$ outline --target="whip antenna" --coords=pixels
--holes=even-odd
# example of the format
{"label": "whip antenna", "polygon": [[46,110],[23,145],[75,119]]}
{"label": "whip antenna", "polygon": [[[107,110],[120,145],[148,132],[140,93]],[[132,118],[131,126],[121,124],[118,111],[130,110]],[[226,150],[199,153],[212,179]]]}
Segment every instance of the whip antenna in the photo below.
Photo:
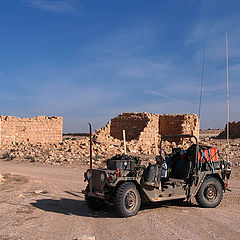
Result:
{"label": "whip antenna", "polygon": [[226,132],[227,130],[226,134],[227,148],[227,160],[229,163],[229,93],[228,76],[228,36],[226,32],[226,75],[227,79],[226,86],[227,102],[227,117]]}
{"label": "whip antenna", "polygon": [[203,54],[202,69],[201,81],[200,94],[199,109],[199,115],[198,113],[199,120],[200,122],[201,109],[202,99],[203,83],[204,78],[205,64],[205,51],[206,47],[204,44]]}

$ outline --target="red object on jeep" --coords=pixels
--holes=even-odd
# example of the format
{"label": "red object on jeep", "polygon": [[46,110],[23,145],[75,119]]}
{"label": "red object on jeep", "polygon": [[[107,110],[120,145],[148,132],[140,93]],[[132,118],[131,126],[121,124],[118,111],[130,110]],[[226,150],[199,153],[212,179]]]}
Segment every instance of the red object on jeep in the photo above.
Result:
{"label": "red object on jeep", "polygon": [[[199,150],[199,161],[202,162],[202,161],[205,162],[205,159],[202,158],[204,157],[203,154],[204,154],[206,159],[207,159],[209,162],[211,158],[212,161],[218,161],[218,159],[217,148],[212,147],[208,149],[203,149]],[[209,153],[210,151],[210,155]]]}

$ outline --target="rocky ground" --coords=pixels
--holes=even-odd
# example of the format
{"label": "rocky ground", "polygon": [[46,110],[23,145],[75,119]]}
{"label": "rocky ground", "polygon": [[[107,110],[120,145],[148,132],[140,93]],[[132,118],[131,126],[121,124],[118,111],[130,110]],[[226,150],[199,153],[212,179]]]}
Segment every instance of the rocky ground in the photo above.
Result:
{"label": "rocky ground", "polygon": [[[0,152],[0,158],[7,160],[11,160],[31,162],[47,163],[52,165],[87,164],[89,163],[89,138],[85,136],[79,137],[77,136],[65,135],[63,142],[54,144],[40,144],[16,143],[1,149]],[[118,154],[123,153],[123,142],[117,139],[109,138],[105,140],[103,139],[100,141],[93,137],[93,166],[104,166],[106,159]],[[210,145],[217,147],[222,157],[226,159],[226,140],[222,139],[217,139],[216,136],[223,130],[202,130],[200,134],[200,142],[203,144]],[[147,148],[141,148],[132,141],[131,144],[127,143],[127,153],[131,155],[136,155],[141,156],[144,162],[154,159],[156,150],[154,145]],[[229,151],[230,155],[230,159],[240,158],[240,139],[230,139],[230,146]],[[188,148],[191,144],[190,142],[183,144],[177,144],[174,142],[170,143],[166,141],[163,145],[164,149],[168,152],[173,147]]]}
{"label": "rocky ground", "polygon": [[[87,209],[81,190],[85,188],[85,184],[83,180],[83,173],[87,168],[89,149],[87,138],[83,137],[79,139],[65,139],[62,144],[44,145],[25,145],[21,144],[5,149],[1,149],[0,170],[0,239],[8,240],[43,239],[67,239],[71,240],[90,239],[180,239],[240,239],[240,139],[230,140],[230,156],[233,163],[233,170],[230,182],[232,192],[226,191],[222,202],[216,209],[207,209],[199,208],[195,201],[191,204],[164,203],[158,204],[146,204],[142,206],[137,216],[125,219],[117,217],[114,211],[111,207],[105,211],[93,212]],[[121,143],[108,142],[102,150],[96,150],[103,146],[95,146],[95,165],[103,165],[103,157],[116,154],[115,149],[122,153],[122,147]],[[201,131],[201,142],[217,146],[224,157],[225,155],[225,140],[213,138],[220,130]],[[140,155],[146,160],[151,160],[154,156]],[[108,154],[104,153],[104,148],[108,149]]]}

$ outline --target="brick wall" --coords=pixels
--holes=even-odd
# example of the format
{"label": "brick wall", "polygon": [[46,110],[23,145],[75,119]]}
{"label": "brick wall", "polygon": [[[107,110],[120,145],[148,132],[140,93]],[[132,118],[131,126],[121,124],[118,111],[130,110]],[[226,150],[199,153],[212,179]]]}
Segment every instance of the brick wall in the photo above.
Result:
{"label": "brick wall", "polygon": [[121,140],[123,139],[122,130],[126,130],[126,140],[128,141],[137,140],[139,145],[145,145],[149,146],[155,144],[156,140],[155,139],[157,136],[157,142],[159,142],[160,137],[167,134],[193,134],[199,138],[199,120],[197,114],[162,114],[140,113],[122,113],[110,121],[105,127],[101,129],[96,131],[97,136],[102,139],[110,137]]}
{"label": "brick wall", "polygon": [[38,116],[34,118],[23,118],[11,116],[0,116],[0,145],[8,145],[14,142],[46,143],[53,143],[62,142],[63,117],[54,117]]}
{"label": "brick wall", "polygon": [[168,114],[162,114],[164,115],[159,115],[159,134],[161,135],[174,134],[193,134],[199,137],[199,120],[196,114],[176,114],[172,115]]}
{"label": "brick wall", "polygon": [[143,113],[122,113],[117,117],[111,120],[110,131],[110,135],[114,138],[116,138],[122,140],[123,138],[123,130],[127,131],[126,132],[126,141],[130,141],[134,139],[138,139],[141,133],[148,124],[150,120],[149,116],[147,114]]}
{"label": "brick wall", "polygon": [[[232,122],[229,122],[229,138],[233,139],[240,138],[240,120],[239,122],[235,122],[236,121]],[[225,139],[226,137],[227,129],[226,131],[227,125],[225,125],[225,129],[218,135],[218,138],[222,138]]]}

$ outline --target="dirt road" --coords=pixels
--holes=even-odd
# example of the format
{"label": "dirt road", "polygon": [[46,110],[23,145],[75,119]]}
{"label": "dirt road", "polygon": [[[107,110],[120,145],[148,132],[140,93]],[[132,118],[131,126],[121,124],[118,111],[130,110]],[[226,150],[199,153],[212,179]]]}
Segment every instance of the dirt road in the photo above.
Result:
{"label": "dirt road", "polygon": [[105,211],[93,212],[88,209],[84,201],[83,195],[81,191],[85,186],[83,179],[83,173],[86,167],[80,166],[60,166],[38,165],[34,163],[28,163],[0,160],[0,173],[4,174],[5,180],[0,186],[0,239],[12,240],[19,239],[64,239],[69,240],[78,239],[145,239],[219,239],[240,239],[240,190],[239,177],[240,167],[235,167],[231,183],[232,192],[227,192],[224,196],[222,203],[216,209],[206,209],[200,208],[195,204],[189,205],[185,204],[177,205],[167,203],[157,204],[148,204],[143,206],[138,215],[127,219],[116,217],[114,210],[110,207]]}

